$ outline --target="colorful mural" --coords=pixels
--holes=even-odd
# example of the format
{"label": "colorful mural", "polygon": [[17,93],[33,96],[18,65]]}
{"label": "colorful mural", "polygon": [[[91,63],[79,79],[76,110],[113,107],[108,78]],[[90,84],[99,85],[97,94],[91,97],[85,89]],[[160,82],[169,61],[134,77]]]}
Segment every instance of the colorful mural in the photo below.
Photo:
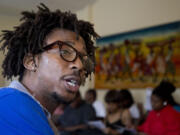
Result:
{"label": "colorful mural", "polygon": [[117,88],[115,89],[126,88],[138,88],[153,87],[157,85],[161,80],[167,80],[171,81],[178,87],[180,87],[180,21],[171,23],[152,27],[138,30],[129,32],[122,33],[103,37],[97,40],[96,61],[95,86],[98,89],[110,89]]}

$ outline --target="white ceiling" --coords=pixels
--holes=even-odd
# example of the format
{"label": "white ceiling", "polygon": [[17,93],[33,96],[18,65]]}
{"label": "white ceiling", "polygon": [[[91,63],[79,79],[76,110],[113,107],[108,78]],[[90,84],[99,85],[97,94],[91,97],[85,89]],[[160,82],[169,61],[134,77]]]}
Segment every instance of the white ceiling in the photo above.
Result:
{"label": "white ceiling", "polygon": [[72,10],[70,11],[75,12],[79,10],[84,8],[90,4],[94,4],[93,3],[98,0],[0,0],[0,14],[7,15],[12,15],[10,16],[19,15],[21,11],[27,10],[32,11],[30,10],[34,10],[38,9],[36,7],[39,3],[43,3],[49,7],[50,9],[55,10],[53,9],[67,10],[65,11]]}

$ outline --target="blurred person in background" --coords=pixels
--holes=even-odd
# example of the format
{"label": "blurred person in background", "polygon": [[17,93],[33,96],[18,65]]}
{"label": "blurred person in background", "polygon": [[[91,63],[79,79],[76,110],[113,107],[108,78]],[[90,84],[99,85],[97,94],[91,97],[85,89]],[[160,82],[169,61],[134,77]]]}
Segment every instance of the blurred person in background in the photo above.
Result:
{"label": "blurred person in background", "polygon": [[180,104],[177,102],[175,100],[172,94],[175,92],[176,88],[173,83],[172,83],[168,81],[161,81],[161,82],[158,87],[159,87],[159,90],[161,94],[161,98],[162,97],[166,100],[168,104],[172,105],[175,110],[179,112],[180,112]]}
{"label": "blurred person in background", "polygon": [[105,134],[98,129],[90,127],[88,124],[89,121],[92,121],[96,119],[95,111],[92,105],[86,103],[82,98],[80,92],[78,92],[74,100],[70,105],[65,108],[64,112],[59,118],[57,122],[57,125],[61,135],[103,135]]}
{"label": "blurred person in background", "polygon": [[138,107],[135,103],[133,98],[132,95],[128,89],[123,89],[119,91],[119,100],[120,100],[119,102],[122,108],[127,109],[128,109],[133,120],[133,124],[138,125],[140,118],[141,117],[140,112]]}
{"label": "blurred person in background", "polygon": [[97,100],[97,94],[95,89],[89,89],[85,94],[85,101],[90,104],[94,107],[96,113],[96,117],[99,119],[104,119],[104,118],[106,115],[106,111],[104,106],[103,103]]}
{"label": "blurred person in background", "polygon": [[110,90],[106,93],[105,97],[105,101],[107,110],[107,115],[105,119],[105,123],[107,127],[104,131],[106,134],[113,135],[126,135],[131,134],[127,131],[124,130],[132,128],[132,119],[129,110],[127,109],[122,108],[119,104],[120,99],[119,98],[119,92],[115,90]]}
{"label": "blurred person in background", "polygon": [[174,106],[175,102],[172,97],[172,91],[174,91],[174,87],[169,87],[173,85],[172,84],[166,81],[163,81],[154,89],[152,93],[151,100],[153,110],[149,112],[145,122],[137,128],[140,132],[144,132],[140,134],[156,135],[180,135],[180,113],[174,109],[173,104]]}
{"label": "blurred person in background", "polygon": [[67,107],[67,104],[60,103],[55,110],[52,115],[52,119],[55,125],[59,124],[58,123],[58,120],[61,115],[64,114],[65,107]]}

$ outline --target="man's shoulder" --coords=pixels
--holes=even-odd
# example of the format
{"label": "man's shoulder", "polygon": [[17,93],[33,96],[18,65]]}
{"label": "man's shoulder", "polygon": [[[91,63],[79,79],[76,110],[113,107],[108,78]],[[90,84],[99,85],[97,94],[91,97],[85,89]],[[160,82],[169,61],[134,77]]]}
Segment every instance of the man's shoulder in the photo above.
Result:
{"label": "man's shoulder", "polygon": [[27,102],[20,102],[23,100],[28,100],[32,102],[36,102],[34,101],[33,101],[32,97],[31,97],[23,92],[22,92],[17,89],[8,87],[3,87],[5,88],[0,88],[0,101],[1,105],[3,103],[9,102],[15,104],[13,103],[19,104],[17,103],[23,104],[21,103],[25,104]]}
{"label": "man's shoulder", "polygon": [[79,109],[85,111],[86,109],[86,112],[90,112],[95,110],[94,109],[92,105],[87,103],[84,101],[83,102],[81,106],[81,109]]}
{"label": "man's shoulder", "polygon": [[39,104],[29,95],[16,89],[6,87],[8,88],[1,88],[0,91],[0,130],[4,133],[14,132],[14,134],[19,133],[17,134],[22,134],[18,132],[20,131],[25,133],[23,134],[32,133],[33,135],[37,134],[41,135],[45,133],[46,132],[50,132],[48,133],[52,134],[52,130],[50,128],[45,114],[43,110]]}
{"label": "man's shoulder", "polygon": [[15,94],[16,92],[14,88],[5,87],[1,87],[3,88],[0,88],[0,99],[4,97],[8,96],[12,94]]}
{"label": "man's shoulder", "polygon": [[[3,87],[5,88],[0,88],[0,101],[1,103],[5,103],[7,100],[8,102],[12,100],[13,102],[13,100],[17,101],[15,102],[17,105],[18,101],[25,100],[30,100],[32,102],[36,102],[31,98],[33,97],[31,97],[25,93],[18,90],[18,89],[7,87]],[[19,103],[23,103],[23,104],[27,102],[21,102]]]}
{"label": "man's shoulder", "polygon": [[40,107],[37,103],[32,97],[27,94],[20,91],[16,89],[7,87],[5,87],[0,89],[0,110],[5,110],[6,108],[11,109],[9,108],[13,108],[17,111],[22,111],[22,108],[26,108],[24,110],[26,109],[27,111],[28,108],[31,109],[35,107],[37,108],[37,107],[41,108]]}
{"label": "man's shoulder", "polygon": [[85,108],[83,107],[91,108],[92,106],[92,105],[87,103],[84,101],[82,101],[81,107]]}

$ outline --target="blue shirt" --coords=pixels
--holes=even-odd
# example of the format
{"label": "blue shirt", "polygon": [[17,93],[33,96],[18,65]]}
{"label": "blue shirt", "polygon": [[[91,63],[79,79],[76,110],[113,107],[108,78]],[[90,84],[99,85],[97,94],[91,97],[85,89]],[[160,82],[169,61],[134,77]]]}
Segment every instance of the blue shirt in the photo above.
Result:
{"label": "blue shirt", "polygon": [[25,93],[16,89],[6,87],[8,88],[1,88],[0,91],[0,134],[5,135],[54,135],[54,134],[48,122],[48,120],[43,109],[42,108],[32,97]]}
{"label": "blue shirt", "polygon": [[176,111],[180,112],[180,106],[178,105],[174,105],[173,107]]}

